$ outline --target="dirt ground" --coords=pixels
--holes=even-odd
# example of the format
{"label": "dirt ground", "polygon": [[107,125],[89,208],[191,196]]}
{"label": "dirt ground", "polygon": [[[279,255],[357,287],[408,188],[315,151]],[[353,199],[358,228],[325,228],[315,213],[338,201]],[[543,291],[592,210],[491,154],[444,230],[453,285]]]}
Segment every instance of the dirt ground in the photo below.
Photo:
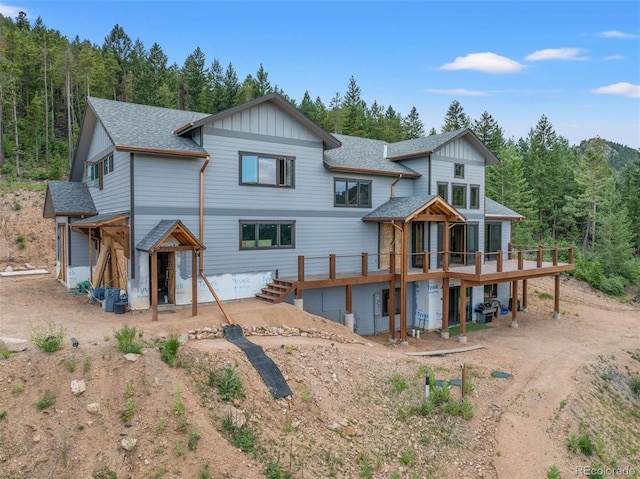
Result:
{"label": "dirt ground", "polygon": [[[27,350],[0,361],[0,478],[94,477],[249,478],[265,477],[268,463],[279,465],[281,476],[272,472],[266,477],[483,478],[541,478],[555,465],[564,477],[586,477],[585,466],[603,466],[640,474],[640,398],[631,385],[634,377],[640,381],[640,304],[621,304],[568,277],[561,282],[561,319],[553,319],[553,282],[549,277],[529,281],[529,311],[518,313],[518,328],[511,328],[511,316],[500,316],[481,331],[468,332],[468,345],[483,345],[484,349],[443,356],[407,356],[406,352],[429,351],[459,347],[457,340],[425,332],[404,346],[388,344],[387,335],[360,338],[339,325],[284,304],[271,305],[252,300],[224,303],[236,324],[322,331],[342,340],[277,335],[249,337],[279,365],[293,392],[292,399],[275,401],[242,353],[224,339],[191,340],[181,350],[183,368],[170,368],[162,362],[152,339],[199,328],[225,325],[224,317],[215,305],[201,306],[195,318],[189,308],[163,312],[154,323],[149,312],[106,313],[83,296],[67,293],[52,275],[0,277],[0,337],[29,339],[35,326],[51,323],[66,328],[65,348],[55,353],[42,353],[29,342]],[[473,387],[468,396],[474,416],[468,420],[444,414],[415,415],[423,389],[425,372],[443,380],[459,378],[462,362]],[[206,385],[207,371],[234,365],[243,380],[246,398],[234,401],[235,410]],[[114,332],[126,323],[139,329],[148,346],[139,361],[127,363],[114,345]],[[221,425],[224,418],[241,413],[256,433],[258,447],[250,453],[241,451]],[[0,254],[0,270],[19,261],[51,269],[52,261],[37,247],[30,256],[17,252]],[[591,455],[570,452],[567,443],[571,435],[589,435],[595,446]],[[70,393],[70,380],[83,378],[88,389],[79,397]],[[35,406],[48,390],[56,397],[55,404],[42,410]],[[136,437],[138,447],[127,453],[120,444],[125,437]],[[127,423],[121,414],[133,400],[137,411]],[[101,404],[99,414],[86,411],[89,403]],[[491,377],[493,371],[509,372],[507,379]],[[78,338],[80,348],[71,348],[70,337]],[[184,402],[186,412],[177,413],[177,402]],[[451,396],[461,392],[452,386]]]}

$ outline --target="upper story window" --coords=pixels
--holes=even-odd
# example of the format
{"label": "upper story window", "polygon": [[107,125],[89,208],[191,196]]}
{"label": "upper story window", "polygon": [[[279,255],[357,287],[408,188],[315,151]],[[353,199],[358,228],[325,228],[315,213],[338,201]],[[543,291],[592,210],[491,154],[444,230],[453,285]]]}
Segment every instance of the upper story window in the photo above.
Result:
{"label": "upper story window", "polygon": [[454,184],[452,187],[452,206],[457,207],[466,208],[466,185],[458,185]]}
{"label": "upper story window", "polygon": [[470,206],[468,206],[472,209],[479,209],[480,207],[480,187],[477,185],[471,185],[470,188]]}
{"label": "upper story window", "polygon": [[243,221],[240,221],[240,249],[262,249],[285,248],[294,248],[294,236],[295,222],[291,221]]}
{"label": "upper story window", "polygon": [[454,177],[457,178],[464,178],[464,164],[460,164],[456,163],[455,165],[454,163]]}
{"label": "upper story window", "polygon": [[371,181],[335,178],[334,181],[334,206],[339,207],[371,207]]}
{"label": "upper story window", "polygon": [[437,193],[444,201],[448,201],[448,183],[444,183],[438,182],[437,187]]}
{"label": "upper story window", "polygon": [[240,183],[244,185],[252,185],[282,187],[294,187],[294,157],[264,155],[255,153],[248,153],[240,152]]}
{"label": "upper story window", "polygon": [[106,157],[94,163],[87,163],[86,176],[86,184],[90,187],[97,187],[101,189],[103,188],[103,180],[105,176],[114,171],[114,158],[112,153]]}

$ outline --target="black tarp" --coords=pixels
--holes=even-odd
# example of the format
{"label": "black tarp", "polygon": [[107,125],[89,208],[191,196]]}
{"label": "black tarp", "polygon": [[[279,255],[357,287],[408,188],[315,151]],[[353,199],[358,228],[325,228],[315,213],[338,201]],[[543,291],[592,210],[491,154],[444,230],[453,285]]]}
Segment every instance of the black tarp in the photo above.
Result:
{"label": "black tarp", "polygon": [[225,326],[225,335],[227,340],[244,351],[250,362],[258,372],[274,398],[277,399],[292,395],[292,392],[278,367],[272,359],[267,356],[261,347],[247,340],[241,327],[237,325]]}

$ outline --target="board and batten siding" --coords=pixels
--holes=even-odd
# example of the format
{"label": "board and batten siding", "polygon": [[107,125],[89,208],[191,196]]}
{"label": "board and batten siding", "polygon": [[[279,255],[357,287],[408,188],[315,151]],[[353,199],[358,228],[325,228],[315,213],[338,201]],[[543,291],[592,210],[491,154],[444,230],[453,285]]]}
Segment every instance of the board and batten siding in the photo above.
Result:
{"label": "board and batten siding", "polygon": [[87,159],[90,161],[100,160],[99,156],[101,156],[107,151],[114,148],[114,146],[110,138],[105,130],[99,122],[97,122],[92,132],[90,146],[87,155]]}
{"label": "board and batten siding", "polygon": [[268,136],[308,141],[318,141],[317,137],[311,132],[274,104],[267,102],[222,118],[214,122],[210,127],[217,129]]}
{"label": "board and batten siding", "polygon": [[429,170],[430,156],[420,156],[422,157],[403,160],[398,162],[422,175],[421,177],[414,179],[404,179],[399,183],[408,182],[412,185],[412,191],[408,196],[425,196],[436,193],[438,191],[429,188],[430,179],[429,178]]}

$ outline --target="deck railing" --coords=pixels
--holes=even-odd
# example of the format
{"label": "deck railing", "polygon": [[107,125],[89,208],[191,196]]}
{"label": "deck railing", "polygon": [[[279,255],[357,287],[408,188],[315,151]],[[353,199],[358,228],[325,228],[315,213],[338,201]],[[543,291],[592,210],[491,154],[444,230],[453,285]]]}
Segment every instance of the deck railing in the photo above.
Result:
{"label": "deck railing", "polygon": [[[467,253],[438,251],[434,252],[425,251],[408,255],[407,270],[414,274],[421,269],[422,273],[426,274],[434,270],[447,272],[454,268],[475,266],[475,275],[481,275],[483,266],[489,263],[495,263],[495,272],[504,272],[505,262],[516,260],[518,270],[525,270],[525,261],[536,261],[536,268],[542,268],[545,261],[558,267],[560,257],[566,258],[566,263],[573,264],[574,260],[574,252],[572,247],[552,248],[516,249],[510,243],[507,251],[502,250],[486,253],[480,251]],[[373,271],[379,272],[386,271],[393,273],[400,273],[399,255],[395,253],[370,253],[364,252],[360,254],[344,255],[330,254],[326,256],[298,256],[298,281],[303,282],[311,276],[322,276],[335,279],[340,275],[350,274],[366,277]],[[379,268],[380,264],[388,259],[388,268]],[[439,264],[433,269],[431,263],[434,257]]]}

